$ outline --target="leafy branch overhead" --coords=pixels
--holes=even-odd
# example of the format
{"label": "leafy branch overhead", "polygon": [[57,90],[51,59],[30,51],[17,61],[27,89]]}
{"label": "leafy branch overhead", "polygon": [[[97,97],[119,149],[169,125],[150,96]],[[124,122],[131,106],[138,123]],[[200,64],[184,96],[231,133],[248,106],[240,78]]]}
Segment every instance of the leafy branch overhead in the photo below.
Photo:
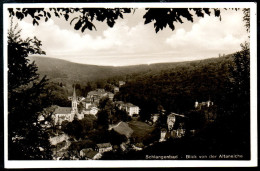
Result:
{"label": "leafy branch overhead", "polygon": [[[176,22],[183,23],[183,19],[186,18],[188,21],[193,22],[193,16],[191,12],[192,11],[194,11],[196,16],[200,17],[204,17],[206,15],[205,14],[209,15],[211,14],[211,9],[208,8],[148,8],[146,14],[142,17],[145,18],[145,24],[147,24],[153,21],[155,21],[154,26],[156,33],[160,30],[163,30],[164,27],[165,29],[167,25],[173,30],[175,29],[174,22]],[[217,17],[220,17],[220,21],[221,20],[220,11],[220,9],[216,8],[214,9],[212,9],[214,11],[214,15]]]}
{"label": "leafy branch overhead", "polygon": [[[42,19],[46,22],[53,16],[60,18],[62,17],[68,22],[70,18],[70,22],[71,26],[74,22],[74,30],[81,30],[83,33],[86,29],[90,30],[97,29],[93,23],[94,20],[101,22],[106,22],[109,27],[113,27],[115,23],[118,18],[123,18],[124,13],[134,13],[135,9],[131,8],[51,8],[47,9],[43,8],[18,8],[14,9],[9,7],[9,17],[15,16],[17,19],[21,20],[26,17],[31,16],[33,25],[39,25],[39,21]],[[154,26],[156,33],[160,30],[162,30],[168,26],[173,30],[175,29],[174,22],[183,23],[185,18],[189,21],[193,23],[193,16],[204,17],[206,13],[209,16],[213,12],[215,16],[220,18],[221,21],[220,9],[218,8],[211,9],[207,8],[146,8],[146,12],[143,17],[145,20],[144,25],[154,21]]]}

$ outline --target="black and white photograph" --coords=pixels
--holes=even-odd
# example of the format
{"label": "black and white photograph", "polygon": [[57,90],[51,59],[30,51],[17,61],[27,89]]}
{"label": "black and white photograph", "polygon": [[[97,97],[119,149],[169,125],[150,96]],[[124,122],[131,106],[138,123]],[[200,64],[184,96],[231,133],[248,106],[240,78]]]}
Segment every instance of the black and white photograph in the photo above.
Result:
{"label": "black and white photograph", "polygon": [[5,168],[95,167],[164,167],[257,166],[257,93],[256,14],[256,2],[231,2],[229,3],[40,3],[8,3],[3,5],[4,34],[3,38],[4,60],[4,100]]}

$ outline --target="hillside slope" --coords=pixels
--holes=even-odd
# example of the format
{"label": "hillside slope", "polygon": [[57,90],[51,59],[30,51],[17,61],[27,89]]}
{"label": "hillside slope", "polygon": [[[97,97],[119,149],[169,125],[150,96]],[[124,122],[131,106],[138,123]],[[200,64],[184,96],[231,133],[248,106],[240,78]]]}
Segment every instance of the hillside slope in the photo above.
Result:
{"label": "hillside slope", "polygon": [[230,68],[233,58],[230,56],[212,59],[198,61],[179,63],[175,63],[172,68],[161,70],[152,70],[130,76],[127,84],[120,88],[120,92],[114,97],[118,100],[127,101],[133,103],[141,108],[140,115],[144,120],[150,117],[150,114],[158,112],[158,107],[161,106],[168,111],[180,113],[188,111],[193,108],[196,100],[200,102],[204,101],[211,100],[218,104],[221,103],[228,93],[228,88],[230,85]]}
{"label": "hillside slope", "polygon": [[66,83],[73,82],[81,82],[95,81],[101,79],[105,79],[105,78],[114,76],[124,74],[128,72],[128,68],[121,69],[120,67],[101,66],[89,65],[74,63],[65,60],[57,59],[46,57],[30,57],[30,60],[35,61],[35,62],[38,67],[38,72],[42,75],[47,75],[50,80],[57,82],[62,82]]}
{"label": "hillside slope", "polygon": [[[182,62],[168,63],[162,63],[147,65],[143,65],[123,66],[119,67],[107,66],[101,66],[93,65],[81,64],[70,62],[65,60],[46,57],[35,56],[28,58],[32,61],[36,61],[35,62],[38,67],[39,74],[48,76],[48,78],[55,82],[59,82],[70,83],[74,82],[83,84],[87,82],[100,80],[114,77],[130,75],[135,76],[142,74],[158,73],[162,70],[172,69],[179,66],[183,66],[192,65],[195,63],[201,61]],[[211,58],[213,59],[201,60],[202,61],[213,61],[218,58]]]}

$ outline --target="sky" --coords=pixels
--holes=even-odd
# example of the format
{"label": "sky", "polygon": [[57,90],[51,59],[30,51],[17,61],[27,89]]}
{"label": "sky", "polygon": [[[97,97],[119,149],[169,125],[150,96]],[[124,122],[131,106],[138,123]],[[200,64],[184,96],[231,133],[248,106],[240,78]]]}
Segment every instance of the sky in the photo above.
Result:
{"label": "sky", "polygon": [[85,30],[84,34],[80,31],[74,30],[73,26],[64,20],[53,17],[47,22],[42,21],[39,26],[33,26],[30,19],[26,19],[18,22],[19,26],[22,30],[21,34],[23,38],[31,37],[35,36],[42,41],[42,48],[46,53],[46,57],[58,58],[78,63],[109,66],[120,66],[169,62],[175,62],[197,60],[215,57],[220,55],[233,53],[241,49],[240,44],[248,40],[248,34],[244,26],[242,10],[221,10],[221,21],[216,17],[207,15],[203,18],[194,17],[193,23],[183,19],[184,24],[176,23],[174,32],[168,27],[163,30],[156,33],[152,23],[144,24],[143,16],[146,11],[142,7],[133,13],[124,15],[124,19],[118,19],[112,28],[108,27],[106,23],[98,22],[94,22],[97,31]]}

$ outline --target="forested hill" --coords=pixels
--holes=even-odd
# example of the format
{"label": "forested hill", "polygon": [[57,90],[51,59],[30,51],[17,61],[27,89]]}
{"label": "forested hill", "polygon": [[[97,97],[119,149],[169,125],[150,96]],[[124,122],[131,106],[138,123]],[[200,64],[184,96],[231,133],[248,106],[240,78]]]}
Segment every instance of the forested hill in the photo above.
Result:
{"label": "forested hill", "polygon": [[119,67],[105,66],[101,66],[82,64],[75,63],[60,59],[58,59],[47,57],[40,57],[36,56],[38,57],[30,57],[30,60],[35,62],[38,67],[38,72],[42,75],[47,75],[49,79],[50,79],[55,82],[59,82],[68,83],[72,82],[81,83],[93,81],[124,74],[131,73],[131,67],[125,67],[123,68]]}
{"label": "forested hill", "polygon": [[[149,114],[158,112],[158,106],[163,106],[168,112],[178,112],[182,113],[189,110],[194,109],[194,104],[197,99],[200,102],[210,100],[217,104],[219,104],[226,98],[230,84],[230,66],[233,65],[232,60],[232,55],[227,55],[229,56],[217,58],[190,62],[175,63],[170,69],[158,70],[151,70],[139,74],[135,74],[129,77],[127,84],[120,89],[120,93],[115,96],[119,100],[128,101],[133,103],[141,108],[141,116],[149,118]],[[156,68],[162,64],[154,64],[155,68]],[[163,64],[166,66],[169,64]]]}
{"label": "forested hill", "polygon": [[169,68],[173,68],[177,63],[154,64],[150,65],[142,65],[124,66],[120,67],[106,66],[102,66],[82,64],[70,62],[65,60],[46,57],[35,56],[30,58],[30,60],[35,62],[38,67],[38,72],[42,75],[47,75],[52,81],[57,82],[69,83],[74,82],[78,83],[83,84],[87,82],[95,81],[104,79],[117,77],[119,79],[123,79],[126,75],[130,75],[134,73],[145,73],[149,71],[156,71]]}
{"label": "forested hill", "polygon": [[130,76],[133,77],[142,75],[157,74],[161,72],[162,70],[173,69],[176,67],[184,66],[201,65],[199,64],[205,65],[211,61],[221,61],[225,59],[219,58],[214,58],[205,60],[188,62],[166,63],[162,63],[146,65],[138,65],[117,67],[109,66],[101,66],[93,65],[81,64],[70,62],[65,60],[46,57],[35,56],[28,59],[35,62],[38,67],[38,72],[42,75],[47,75],[49,79],[55,82],[59,82],[68,83],[75,82],[83,84],[87,82],[95,81],[110,78],[126,79]]}

